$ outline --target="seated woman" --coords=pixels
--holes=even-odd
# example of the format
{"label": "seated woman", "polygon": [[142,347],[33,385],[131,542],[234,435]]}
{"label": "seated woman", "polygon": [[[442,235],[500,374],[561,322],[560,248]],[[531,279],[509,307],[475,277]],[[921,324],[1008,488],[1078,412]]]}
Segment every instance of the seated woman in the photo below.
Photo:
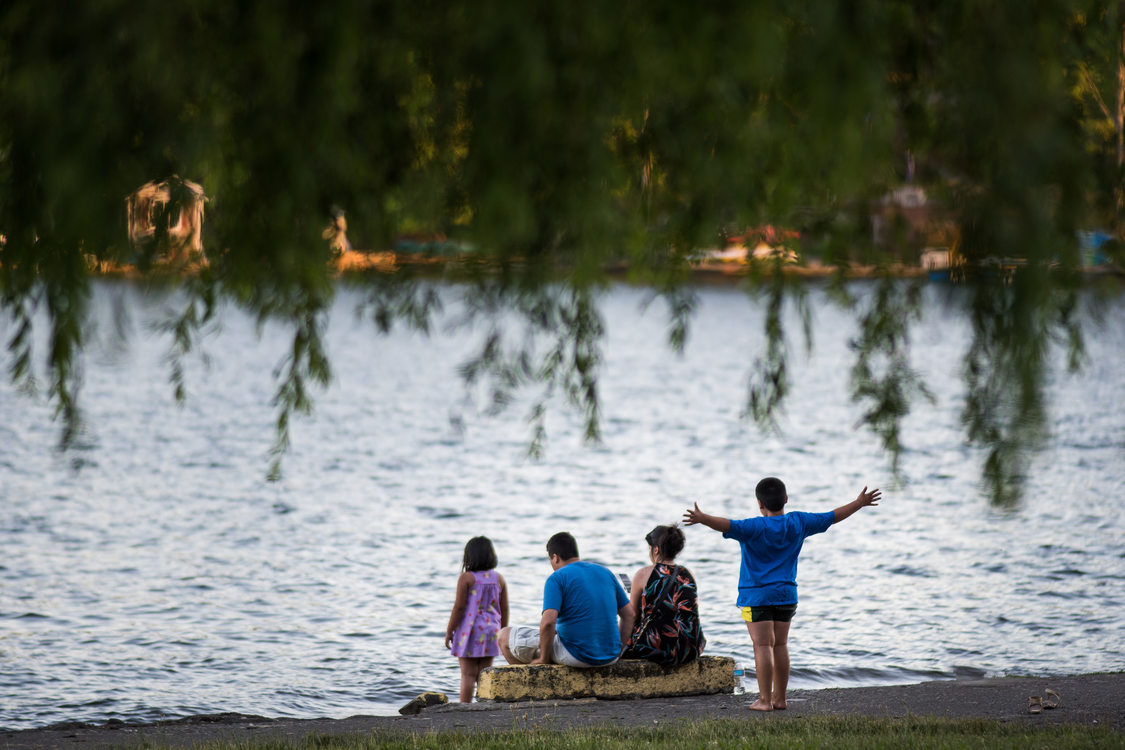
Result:
{"label": "seated woman", "polygon": [[645,536],[652,564],[639,569],[632,580],[630,604],[635,614],[635,625],[622,658],[645,659],[667,666],[683,664],[696,658],[703,651],[705,643],[699,619],[696,584],[690,570],[674,563],[674,559],[684,546],[685,537],[678,525],[659,525]]}

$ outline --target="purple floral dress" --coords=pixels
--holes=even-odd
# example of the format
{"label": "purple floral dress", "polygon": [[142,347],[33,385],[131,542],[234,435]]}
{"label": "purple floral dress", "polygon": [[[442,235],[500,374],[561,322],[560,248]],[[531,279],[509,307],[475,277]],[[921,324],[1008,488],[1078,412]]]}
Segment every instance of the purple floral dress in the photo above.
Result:
{"label": "purple floral dress", "polygon": [[454,631],[451,643],[451,654],[458,657],[493,657],[499,655],[498,636],[501,621],[499,576],[495,570],[473,572],[474,582],[470,590],[465,613],[462,620]]}

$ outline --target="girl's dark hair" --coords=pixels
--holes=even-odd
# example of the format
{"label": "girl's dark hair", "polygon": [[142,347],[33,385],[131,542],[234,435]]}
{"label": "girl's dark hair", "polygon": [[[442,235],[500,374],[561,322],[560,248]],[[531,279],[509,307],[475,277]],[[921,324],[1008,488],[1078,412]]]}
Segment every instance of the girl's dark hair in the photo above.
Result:
{"label": "girl's dark hair", "polygon": [[662,558],[667,561],[673,560],[683,549],[685,542],[685,535],[676,523],[672,525],[658,525],[647,534],[645,538],[647,544],[651,547],[657,547]]}
{"label": "girl's dark hair", "polygon": [[494,548],[489,538],[484,536],[478,536],[469,540],[465,547],[463,559],[463,570],[469,572],[490,570],[496,568],[498,561]]}

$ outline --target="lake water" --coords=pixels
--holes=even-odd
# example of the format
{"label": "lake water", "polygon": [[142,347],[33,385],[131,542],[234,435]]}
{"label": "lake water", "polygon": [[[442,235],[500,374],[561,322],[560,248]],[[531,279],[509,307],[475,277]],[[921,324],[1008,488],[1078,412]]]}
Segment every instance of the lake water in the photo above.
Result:
{"label": "lake water", "polygon": [[[1023,504],[1012,510],[991,508],[979,483],[980,452],[965,447],[959,421],[963,393],[958,371],[967,333],[936,286],[930,289],[911,353],[938,401],[919,405],[906,424],[900,483],[895,483],[875,438],[855,426],[861,411],[846,398],[853,324],[812,288],[816,348],[809,358],[793,340],[794,388],[777,436],[765,436],[739,418],[750,366],[761,337],[761,308],[734,288],[704,288],[684,357],[669,354],[662,303],[644,309],[645,291],[615,286],[602,300],[608,331],[602,375],[603,445],[582,445],[580,417],[557,403],[550,412],[545,457],[527,460],[526,403],[491,417],[483,394],[463,387],[456,371],[482,333],[440,330],[428,338],[402,331],[383,337],[352,314],[359,297],[342,289],[326,336],[336,375],[310,418],[296,420],[281,482],[265,482],[273,433],[272,372],[286,350],[283,333],[231,311],[188,368],[189,399],[181,409],[174,404],[163,357],[168,343],[149,330],[170,298],[114,282],[95,289],[102,333],[87,353],[83,401],[91,429],[78,452],[61,458],[48,406],[0,384],[0,727],[27,728],[68,720],[151,720],[225,711],[296,717],[391,713],[423,689],[457,694],[458,663],[441,648],[464,543],[475,534],[492,537],[510,587],[512,622],[538,622],[547,536],[562,529],[575,533],[583,556],[629,574],[647,561],[643,536],[655,523],[676,521],[694,500],[707,512],[735,517],[756,515],[753,488],[760,476],[776,474],[788,483],[791,509],[828,510],[853,499],[864,484],[883,488],[885,501],[806,543],[799,572],[801,602],[791,638],[794,688],[904,683],[961,677],[1064,674],[1125,669],[1125,505],[1125,301],[1111,303],[1104,330],[1090,332],[1091,364],[1081,375],[1052,378],[1052,438],[1036,460]],[[681,561],[696,573],[709,652],[752,663],[749,637],[735,607],[738,545],[702,527],[691,527]],[[128,347],[108,335],[114,298],[134,308]],[[444,289],[451,318],[457,290]]]}

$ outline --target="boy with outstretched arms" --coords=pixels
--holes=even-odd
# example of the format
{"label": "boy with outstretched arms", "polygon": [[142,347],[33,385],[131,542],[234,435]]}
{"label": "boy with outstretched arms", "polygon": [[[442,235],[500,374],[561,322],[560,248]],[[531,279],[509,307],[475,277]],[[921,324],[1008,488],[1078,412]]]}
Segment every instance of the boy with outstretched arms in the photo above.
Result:
{"label": "boy with outstretched arms", "polygon": [[790,669],[787,641],[791,619],[797,608],[796,570],[798,557],[806,537],[826,531],[830,526],[847,518],[863,507],[877,505],[881,495],[878,489],[869,491],[866,486],[855,500],[832,511],[822,513],[784,512],[788,498],[783,481],[774,477],[767,477],[759,482],[755,491],[761,516],[742,520],[732,520],[703,513],[696,504],[684,514],[685,525],[701,524],[723,533],[724,537],[738,540],[741,545],[741,568],[737,604],[741,610],[753,643],[759,698],[748,707],[759,712],[786,709],[786,693]]}

